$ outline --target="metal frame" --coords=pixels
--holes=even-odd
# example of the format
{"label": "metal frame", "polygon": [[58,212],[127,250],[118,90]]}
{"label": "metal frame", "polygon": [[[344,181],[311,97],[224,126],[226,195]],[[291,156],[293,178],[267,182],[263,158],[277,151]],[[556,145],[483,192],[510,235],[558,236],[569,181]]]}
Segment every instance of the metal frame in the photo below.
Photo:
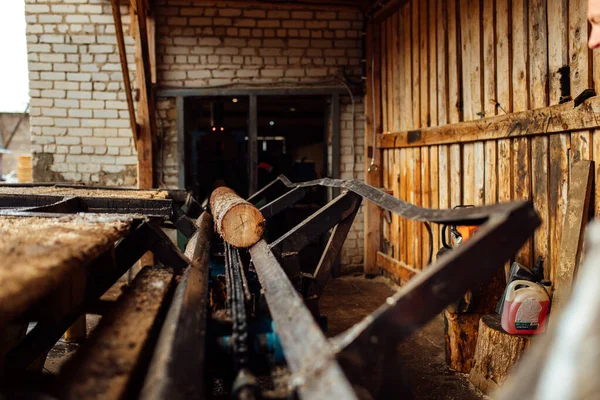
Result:
{"label": "metal frame", "polygon": [[[341,95],[347,94],[347,89],[339,86],[323,86],[318,87],[266,88],[162,88],[156,91],[156,97],[176,99],[177,120],[178,160],[178,184],[180,189],[185,189],[186,180],[185,139],[185,101],[186,97],[245,96],[249,97],[248,165],[249,173],[249,192],[251,196],[258,188],[258,180],[256,169],[258,162],[257,137],[258,133],[257,124],[257,96],[297,96],[301,95],[330,96],[331,100],[331,109],[327,113],[332,129],[331,144],[332,154],[331,169],[333,178],[340,178],[341,154],[340,104],[339,99]],[[336,197],[339,192],[335,188],[332,195]],[[326,165],[328,162],[328,155],[326,151],[325,157]],[[324,141],[327,148],[327,136]]]}
{"label": "metal frame", "polygon": [[[459,248],[438,260],[404,286],[383,305],[361,322],[329,342],[325,341],[306,305],[301,299],[270,248],[278,248],[297,232],[302,230],[301,225],[269,246],[263,241],[251,248],[250,253],[285,352],[293,377],[292,381],[302,398],[333,398],[338,395],[348,399],[358,397],[350,388],[363,387],[375,398],[392,398],[397,391],[396,345],[413,333],[474,285],[489,278],[513,256],[541,223],[530,202],[517,202],[483,207],[448,210],[435,210],[414,206],[357,180],[348,181],[329,179],[293,184],[285,177],[281,177],[263,189],[262,195],[273,194],[276,188],[294,189],[319,185],[341,189],[370,201],[382,208],[410,220],[436,223],[481,225],[478,234]],[[364,381],[365,372],[376,367],[382,367],[378,380]],[[345,374],[338,374],[341,366]],[[345,230],[345,225],[335,229]]]}

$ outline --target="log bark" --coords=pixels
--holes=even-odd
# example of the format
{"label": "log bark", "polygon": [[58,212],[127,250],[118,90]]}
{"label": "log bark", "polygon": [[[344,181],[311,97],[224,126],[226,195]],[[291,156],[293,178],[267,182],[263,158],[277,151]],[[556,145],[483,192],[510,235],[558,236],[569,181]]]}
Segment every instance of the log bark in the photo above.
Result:
{"label": "log bark", "polygon": [[463,373],[469,373],[471,370],[477,342],[478,330],[478,324],[481,314],[471,313],[452,313],[446,310],[444,314],[445,322],[446,363],[453,369]]}
{"label": "log bark", "polygon": [[236,247],[244,248],[252,246],[261,239],[265,228],[265,219],[256,207],[243,199],[232,190],[226,187],[220,187],[214,190],[210,198],[210,205],[214,219],[215,229],[226,242]]}
{"label": "log bark", "polygon": [[530,341],[530,337],[521,335],[511,335],[505,332],[501,327],[500,317],[495,314],[491,315],[486,315],[482,317],[479,325],[478,339],[474,359],[473,366],[469,375],[469,380],[476,386],[485,393],[489,394],[498,388],[504,382],[514,366],[520,358],[529,345]]}

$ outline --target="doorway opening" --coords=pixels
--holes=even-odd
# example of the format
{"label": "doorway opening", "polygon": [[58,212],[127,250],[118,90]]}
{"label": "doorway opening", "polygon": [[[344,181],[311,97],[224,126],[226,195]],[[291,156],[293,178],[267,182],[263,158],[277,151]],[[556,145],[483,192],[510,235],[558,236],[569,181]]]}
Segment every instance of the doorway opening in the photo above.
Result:
{"label": "doorway opening", "polygon": [[[184,104],[184,176],[185,188],[193,191],[200,198],[206,198],[216,186],[226,185],[245,197],[272,181],[280,174],[284,174],[296,182],[318,179],[329,175],[328,148],[331,144],[331,96],[321,95],[288,95],[230,96],[216,96],[186,97]],[[302,202],[319,206],[325,203],[327,193],[320,187]]]}

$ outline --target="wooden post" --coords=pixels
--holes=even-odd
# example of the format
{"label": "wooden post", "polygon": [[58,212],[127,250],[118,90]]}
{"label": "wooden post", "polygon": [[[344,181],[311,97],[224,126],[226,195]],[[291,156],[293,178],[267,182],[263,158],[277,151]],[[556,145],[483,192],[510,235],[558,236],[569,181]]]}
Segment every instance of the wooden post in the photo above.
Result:
{"label": "wooden post", "polygon": [[555,317],[564,306],[568,300],[574,278],[578,268],[583,244],[583,233],[589,219],[589,210],[592,187],[593,162],[585,160],[573,163],[571,167],[571,181],[567,201],[567,211],[565,216],[559,252],[559,260],[554,283],[553,281],[554,291],[552,301],[552,311]]}
{"label": "wooden post", "polygon": [[[381,161],[381,152],[374,144],[374,138],[381,130],[381,98],[380,75],[380,55],[377,28],[372,21],[368,26],[367,33],[367,83],[365,141],[365,182],[375,187],[381,187],[382,180]],[[377,275],[377,267],[376,263],[377,253],[380,247],[380,240],[382,225],[379,207],[368,201],[365,206],[365,233],[364,238],[365,242],[364,271],[365,275]]]}
{"label": "wooden post", "polygon": [[154,188],[153,169],[153,145],[156,129],[154,96],[152,84],[148,34],[147,25],[147,12],[144,0],[136,0],[131,3],[134,8],[132,13],[133,23],[137,31],[135,36],[136,54],[136,79],[140,94],[138,106],[139,134],[136,147],[138,152],[138,188]]}

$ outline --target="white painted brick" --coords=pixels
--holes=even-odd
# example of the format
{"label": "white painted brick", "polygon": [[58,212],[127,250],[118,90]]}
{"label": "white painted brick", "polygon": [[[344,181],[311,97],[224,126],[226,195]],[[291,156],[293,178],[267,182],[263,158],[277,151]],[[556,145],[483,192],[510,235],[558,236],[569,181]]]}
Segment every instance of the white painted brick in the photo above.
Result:
{"label": "white painted brick", "polygon": [[68,73],[67,75],[67,79],[71,81],[90,82],[93,76],[89,73]]}
{"label": "white painted brick", "polygon": [[87,5],[81,5],[77,7],[77,9],[78,13],[85,14],[102,14],[102,7],[103,6],[99,5],[85,4]]}
{"label": "white painted brick", "polygon": [[81,143],[81,139],[78,137],[66,136],[62,136],[60,137],[56,137],[56,144],[65,145],[78,145]]}
{"label": "white painted brick", "polygon": [[65,41],[65,36],[63,35],[49,34],[43,34],[39,36],[39,42],[42,43],[64,43]]}
{"label": "white painted brick", "polygon": [[51,5],[52,13],[73,13],[76,11],[76,7],[73,5],[57,4]]}
{"label": "white painted brick", "polygon": [[79,119],[69,118],[55,118],[55,125],[58,127],[79,127],[80,125],[80,121]]}
{"label": "white painted brick", "polygon": [[121,165],[136,165],[138,160],[136,156],[118,156],[120,157],[116,158],[116,164]]}
{"label": "white painted brick", "polygon": [[94,118],[118,118],[118,111],[114,110],[106,110],[94,109],[93,112]]}

